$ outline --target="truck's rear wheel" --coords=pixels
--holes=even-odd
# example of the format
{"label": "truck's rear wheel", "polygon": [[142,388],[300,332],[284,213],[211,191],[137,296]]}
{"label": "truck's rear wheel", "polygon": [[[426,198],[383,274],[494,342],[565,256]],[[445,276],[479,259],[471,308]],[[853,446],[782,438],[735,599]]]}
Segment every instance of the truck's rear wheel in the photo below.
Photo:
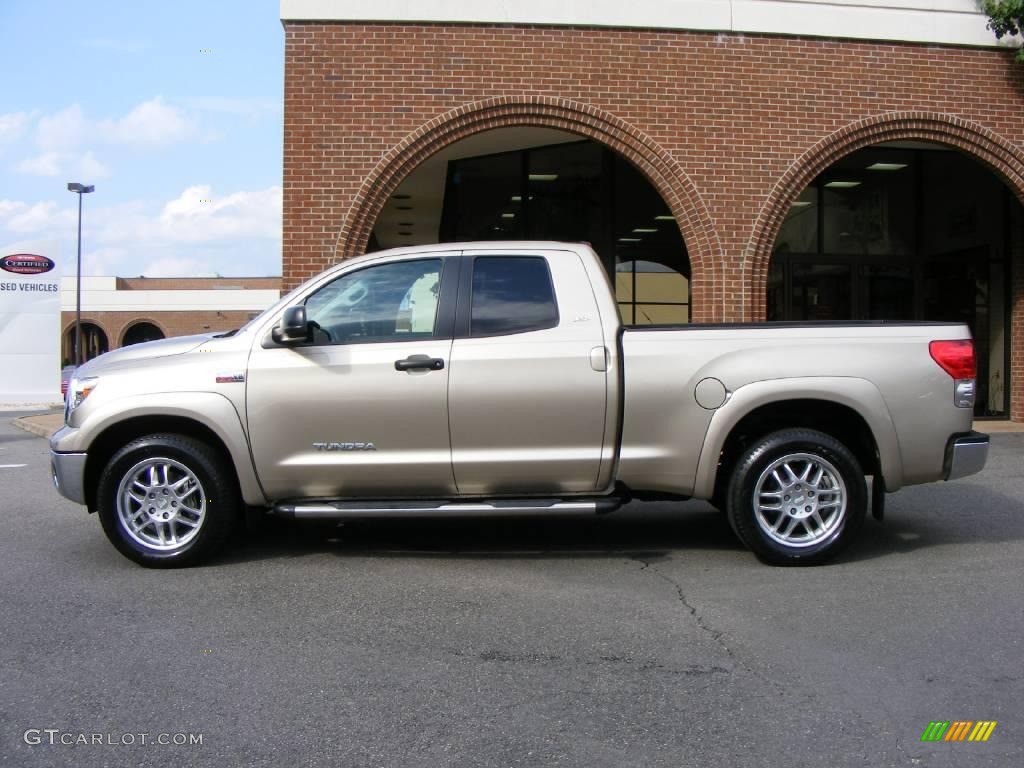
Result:
{"label": "truck's rear wheel", "polygon": [[769,434],[747,448],[737,462],[729,485],[727,511],[731,525],[744,543],[765,562],[784,565],[807,565],[820,563],[832,557],[850,543],[864,518],[867,496],[864,475],[854,455],[840,442],[826,434],[810,429],[791,429]]}
{"label": "truck's rear wheel", "polygon": [[122,554],[140,564],[151,567],[177,567],[192,565],[213,554],[224,542],[237,515],[238,497],[233,477],[222,458],[201,441],[181,435],[157,434],[139,438],[117,452],[109,461],[100,478],[97,497],[99,515],[105,534]]}

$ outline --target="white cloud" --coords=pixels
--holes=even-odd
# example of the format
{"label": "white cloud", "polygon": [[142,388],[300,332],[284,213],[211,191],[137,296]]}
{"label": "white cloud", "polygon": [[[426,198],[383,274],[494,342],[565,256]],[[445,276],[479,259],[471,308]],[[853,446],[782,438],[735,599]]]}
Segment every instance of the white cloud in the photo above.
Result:
{"label": "white cloud", "polygon": [[138,52],[149,48],[148,43],[143,41],[127,40],[109,37],[91,37],[81,41],[82,46],[98,50],[103,50],[128,53],[131,52]]}
{"label": "white cloud", "polygon": [[24,204],[5,219],[5,225],[8,230],[15,233],[58,233],[67,231],[67,227],[75,222],[75,213],[69,209],[59,209],[57,203],[53,201],[43,201],[30,206]]}
{"label": "white cloud", "polygon": [[0,114],[0,143],[9,143],[21,138],[33,116],[33,113],[23,112]]}
{"label": "white cloud", "polygon": [[186,189],[179,197],[167,203],[159,217],[161,228],[168,238],[188,242],[223,239],[241,236],[254,237],[277,237],[281,230],[282,191],[279,185],[253,192],[236,192],[221,199],[215,198],[209,185],[197,185]]}
{"label": "white cloud", "polygon": [[56,113],[40,118],[36,130],[36,143],[45,152],[64,152],[79,146],[85,138],[93,139],[91,127],[87,122],[80,105],[74,104]]}
{"label": "white cloud", "polygon": [[61,153],[53,151],[45,152],[39,155],[26,158],[19,163],[15,165],[15,170],[23,174],[48,177],[55,177],[65,174],[79,177],[87,183],[111,176],[108,168],[96,158],[95,154],[91,150],[78,157],[70,153]]}
{"label": "white cloud", "polygon": [[28,207],[23,201],[15,201],[6,199],[2,199],[0,202],[0,219],[3,219],[14,214],[15,212],[23,210]]}
{"label": "white cloud", "polygon": [[[194,185],[159,207],[139,201],[114,205],[97,205],[90,195],[83,221],[83,273],[158,276],[228,274],[279,274],[282,193],[279,185],[253,191],[240,191],[218,198],[209,185]],[[31,205],[17,200],[0,200],[0,240],[4,234],[47,236],[73,241],[77,224],[77,206],[72,195],[68,200],[48,200]]]}
{"label": "white cloud", "polygon": [[135,106],[120,118],[96,120],[88,117],[77,103],[52,114],[41,117],[36,127],[36,143],[43,152],[55,152],[64,155],[84,145],[115,144],[143,147],[160,147],[194,138],[198,132],[195,119],[182,109],[164,102],[159,95]]}
{"label": "white cloud", "polygon": [[127,115],[119,119],[101,121],[98,126],[101,138],[107,142],[146,146],[164,146],[194,137],[196,133],[196,123],[179,108],[165,104],[160,96],[135,106]]}
{"label": "white cloud", "polygon": [[100,179],[106,178],[110,176],[110,172],[108,168],[97,159],[91,149],[83,155],[78,162],[78,176],[91,182]]}
{"label": "white cloud", "polygon": [[23,160],[14,167],[20,173],[39,176],[46,176],[50,177],[59,175],[60,171],[61,159],[59,154],[53,151],[49,151],[33,157],[29,157]]}

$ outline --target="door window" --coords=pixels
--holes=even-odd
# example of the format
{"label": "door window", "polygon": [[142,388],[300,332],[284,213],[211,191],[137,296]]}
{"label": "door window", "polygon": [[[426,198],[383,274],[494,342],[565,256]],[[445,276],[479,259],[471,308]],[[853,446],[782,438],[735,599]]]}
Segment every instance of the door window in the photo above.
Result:
{"label": "door window", "polygon": [[429,259],[383,264],[349,273],[331,282],[308,297],[305,303],[308,320],[313,323],[313,344],[344,344],[426,339],[434,338],[439,298],[442,259]]}
{"label": "door window", "polygon": [[540,257],[483,257],[475,259],[473,272],[471,325],[470,334],[475,337],[520,333],[551,328],[558,325],[558,312],[551,277],[546,261]]}

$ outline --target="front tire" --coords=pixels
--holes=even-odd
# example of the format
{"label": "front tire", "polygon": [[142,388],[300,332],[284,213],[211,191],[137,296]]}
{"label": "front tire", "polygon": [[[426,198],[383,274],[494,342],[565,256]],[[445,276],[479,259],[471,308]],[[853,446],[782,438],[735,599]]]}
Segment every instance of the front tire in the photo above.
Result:
{"label": "front tire", "polygon": [[97,509],[105,535],[123,555],[144,566],[166,568],[194,565],[211,556],[222,546],[232,527],[238,512],[238,492],[230,468],[220,455],[203,442],[183,435],[153,434],[134,440],[112,457],[100,477],[97,494]]}
{"label": "front tire", "polygon": [[867,496],[864,474],[856,458],[845,445],[825,433],[808,429],[790,429],[769,434],[748,447],[738,459],[729,484],[727,499],[727,512],[730,523],[741,540],[764,562],[780,565],[814,565],[834,557],[854,538],[865,516]]}

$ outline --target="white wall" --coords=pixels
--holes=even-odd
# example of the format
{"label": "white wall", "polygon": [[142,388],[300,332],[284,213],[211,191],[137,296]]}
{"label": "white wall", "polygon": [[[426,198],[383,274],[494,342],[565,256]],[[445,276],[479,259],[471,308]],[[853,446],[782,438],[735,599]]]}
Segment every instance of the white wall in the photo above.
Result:
{"label": "white wall", "polygon": [[[114,311],[148,313],[171,311],[219,310],[261,311],[278,300],[280,291],[272,289],[139,290],[116,290],[116,277],[82,277],[82,311]],[[75,277],[61,277],[61,311],[72,311],[76,309]]]}
{"label": "white wall", "polygon": [[918,42],[989,47],[999,45],[993,33],[986,28],[987,17],[979,12],[976,0],[559,0],[375,0],[280,0],[280,16],[287,20],[476,22],[659,28],[782,34]]}

